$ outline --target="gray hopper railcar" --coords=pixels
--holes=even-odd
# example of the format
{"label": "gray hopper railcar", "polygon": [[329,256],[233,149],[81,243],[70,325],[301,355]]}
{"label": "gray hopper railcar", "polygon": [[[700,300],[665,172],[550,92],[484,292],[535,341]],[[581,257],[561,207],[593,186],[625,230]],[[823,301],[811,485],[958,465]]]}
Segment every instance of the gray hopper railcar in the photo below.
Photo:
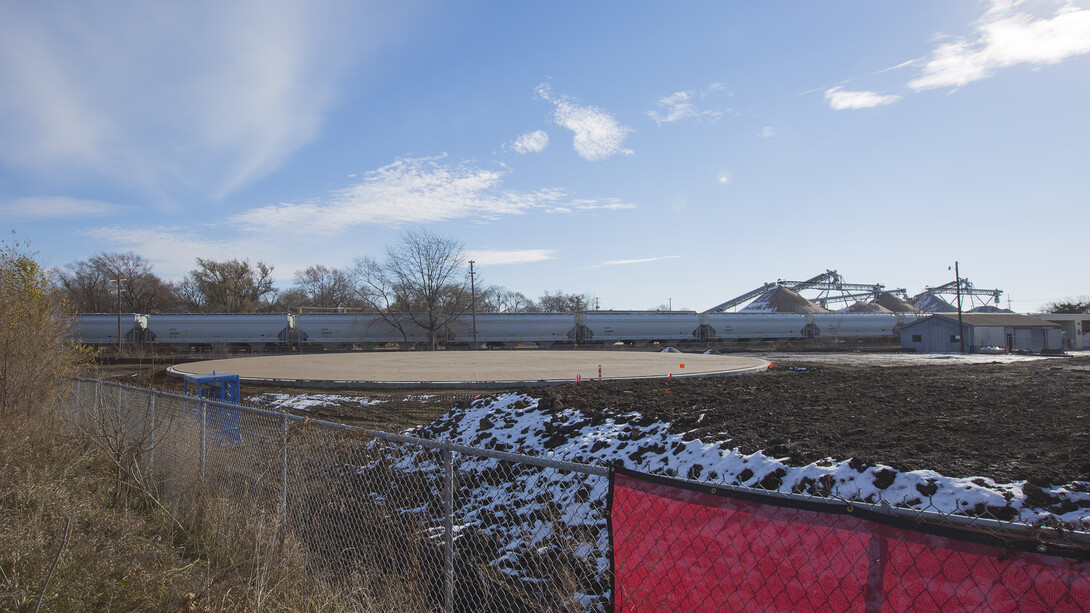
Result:
{"label": "gray hopper railcar", "polygon": [[294,316],[294,340],[303,346],[318,347],[329,350],[372,349],[379,346],[395,345],[401,348],[408,348],[426,338],[426,332],[414,324],[406,317],[389,316],[389,320],[375,313],[313,313]]}
{"label": "gray hopper railcar", "polygon": [[259,352],[278,347],[290,347],[292,343],[293,316],[282,314],[164,314],[147,316],[147,342],[154,347],[162,347],[178,350],[248,351]]}
{"label": "gray hopper railcar", "polygon": [[[77,339],[81,343],[87,345],[118,345],[118,329],[119,315],[115,313],[85,313],[75,317],[69,334],[72,339]],[[147,316],[134,313],[121,313],[120,318],[122,343],[132,344],[144,341],[147,322]]]}
{"label": "gray hopper railcar", "polygon": [[[539,347],[569,344],[630,345],[768,341],[825,337],[834,338],[895,337],[903,325],[919,317],[914,314],[802,314],[698,313],[690,311],[594,311],[575,313],[479,313],[476,318],[476,340],[480,347],[498,348],[533,345]],[[426,330],[412,323],[408,315],[367,313],[311,314],[296,315],[272,314],[173,314],[155,315],[123,314],[124,342],[145,342],[156,347],[166,347],[178,350],[238,350],[261,351],[291,348],[326,350],[371,349],[382,346],[395,346],[404,349],[429,343]],[[86,314],[78,316],[72,335],[89,344],[116,344],[116,314]],[[440,339],[448,347],[473,345],[473,318],[466,313],[440,330]]]}

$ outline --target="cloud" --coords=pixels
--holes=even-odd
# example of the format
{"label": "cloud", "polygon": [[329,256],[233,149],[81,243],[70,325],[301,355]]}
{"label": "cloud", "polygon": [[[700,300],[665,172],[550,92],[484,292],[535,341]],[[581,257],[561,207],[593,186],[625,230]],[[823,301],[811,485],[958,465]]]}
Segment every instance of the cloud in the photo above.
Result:
{"label": "cloud", "polygon": [[766,138],[772,138],[776,136],[774,130],[769,126],[765,126],[760,133],[760,136]]}
{"label": "cloud", "polygon": [[646,258],[607,261],[591,266],[592,269],[610,266],[636,264],[647,263],[666,260],[679,258],[681,256],[674,255],[669,256],[665,256]]}
{"label": "cloud", "polygon": [[912,59],[900,63],[896,65],[879,70],[873,73],[875,75],[893,71],[897,70],[918,64],[921,61],[918,59]]}
{"label": "cloud", "polygon": [[194,190],[213,196],[224,196],[278,168],[294,151],[314,139],[337,98],[337,85],[355,52],[390,24],[378,24],[365,36],[351,31],[344,6],[333,2],[298,3],[287,0],[243,0],[234,3],[188,2],[173,4],[112,2],[58,6],[36,3],[6,5],[0,27],[0,135],[0,160],[37,173],[81,172],[127,187],[160,193]]}
{"label": "cloud", "polygon": [[512,149],[519,154],[534,153],[542,151],[548,146],[549,140],[548,134],[540,129],[535,131],[526,133],[519,136],[512,144]]}
{"label": "cloud", "polygon": [[483,168],[466,162],[452,163],[441,157],[402,158],[377,170],[365,173],[360,181],[346,188],[334,191],[324,198],[305,202],[276,204],[252,209],[230,217],[228,221],[254,232],[282,232],[333,235],[363,224],[399,224],[438,222],[471,217],[490,219],[537,210],[548,212],[581,212],[599,209],[635,208],[632,204],[613,199],[570,199],[562,189],[550,188],[527,192],[505,189],[501,183],[508,171]]}
{"label": "cloud", "polygon": [[837,86],[825,91],[825,97],[832,109],[837,110],[870,108],[890,104],[902,98],[898,95],[884,95],[869,91],[849,91]]}
{"label": "cloud", "polygon": [[1070,3],[1063,3],[1051,18],[1038,18],[1026,12],[1016,12],[1011,9],[1019,2],[995,2],[976,23],[974,36],[970,39],[962,38],[939,45],[925,63],[919,76],[908,83],[909,87],[917,91],[945,87],[956,88],[991,76],[1000,69],[1022,64],[1037,66],[1057,64],[1071,57],[1090,53],[1090,10],[1076,8]]}
{"label": "cloud", "polygon": [[469,250],[465,252],[466,260],[474,260],[477,265],[484,266],[490,266],[510,264],[520,264],[531,263],[555,259],[555,250],[541,249],[507,250],[500,250],[487,249],[483,250]]}
{"label": "cloud", "polygon": [[195,233],[189,229],[182,227],[159,226],[147,228],[131,228],[116,226],[107,226],[84,230],[81,235],[98,240],[110,246],[111,250],[126,251],[131,250],[147,258],[154,266],[157,273],[167,279],[179,280],[195,267],[195,257],[218,259],[240,259],[253,258],[254,246],[238,240],[215,240]]}
{"label": "cloud", "polygon": [[544,210],[548,213],[554,213],[571,214],[589,212],[599,210],[624,210],[637,208],[635,204],[627,202],[614,198],[604,198],[600,199],[577,199],[571,200],[560,205],[552,206]]}
{"label": "cloud", "polygon": [[543,83],[535,90],[538,96],[554,105],[553,119],[558,125],[572,131],[574,136],[573,145],[578,155],[589,161],[597,161],[606,159],[615,155],[631,155],[634,151],[624,147],[623,142],[632,129],[619,123],[611,114],[597,107],[579,104],[576,100],[568,96],[554,94],[549,83]]}
{"label": "cloud", "polygon": [[659,124],[675,122],[687,118],[698,117],[700,114],[691,102],[692,93],[687,91],[680,91],[660,99],[657,104],[658,110],[647,111],[647,115]]}
{"label": "cloud", "polygon": [[[706,118],[714,122],[722,116],[724,112],[712,110],[699,110],[693,100],[698,95],[693,90],[679,91],[659,99],[654,110],[645,113],[660,126],[665,123],[671,123],[685,119],[696,118],[701,119]],[[722,84],[714,83],[699,94],[699,99],[705,99],[711,92],[725,89]]]}
{"label": "cloud", "polygon": [[101,217],[117,215],[125,211],[127,207],[99,201],[58,196],[56,197],[31,197],[18,199],[0,206],[0,214],[13,218],[26,219],[56,219],[63,218],[68,219],[82,217]]}

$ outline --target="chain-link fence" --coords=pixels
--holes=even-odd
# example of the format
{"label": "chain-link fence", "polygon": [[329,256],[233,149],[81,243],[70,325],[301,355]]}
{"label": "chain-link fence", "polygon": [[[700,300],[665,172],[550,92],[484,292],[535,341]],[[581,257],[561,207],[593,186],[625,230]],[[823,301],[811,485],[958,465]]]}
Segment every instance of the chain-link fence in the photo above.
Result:
{"label": "chain-link fence", "polygon": [[[854,574],[869,571],[844,565],[845,577],[815,571],[813,551],[827,551],[833,560],[870,555],[873,538],[844,538],[842,548],[826,535],[776,520],[762,526],[759,549],[737,546],[753,536],[729,531],[715,513],[686,516],[671,508],[652,505],[656,512],[612,505],[610,469],[369,430],[277,412],[80,378],[72,386],[72,421],[133,472],[162,503],[183,513],[197,512],[211,500],[231,502],[233,511],[218,516],[226,522],[268,518],[278,529],[269,538],[289,539],[302,550],[308,569],[334,585],[385,595],[387,606],[408,610],[481,611],[654,610],[682,600],[620,600],[641,590],[697,593],[693,584],[736,593],[729,608],[760,611],[756,596],[746,596],[737,577],[755,578],[773,592],[791,594],[782,610],[793,610],[802,600],[841,610],[907,610],[896,607],[874,608],[874,590],[851,591]],[[1001,558],[1035,547],[1068,552],[1090,549],[1088,534],[1060,524],[1033,525],[980,513],[974,516],[840,498],[835,483],[815,482],[795,493],[778,493],[724,484],[699,484],[706,489],[739,492],[758,505],[781,505],[782,500],[810,501],[844,508],[989,538]],[[721,544],[698,551],[675,548],[695,524]],[[1090,595],[1090,566],[1078,561],[1065,594]],[[710,554],[719,569],[688,584],[677,576],[679,569],[699,569]],[[914,584],[896,597],[911,600],[928,586]],[[618,523],[636,516],[643,522],[634,532]],[[923,547],[917,555],[932,558],[947,550]],[[882,568],[893,573],[906,559],[902,556]],[[911,559],[912,568],[935,568]],[[644,584],[619,585],[636,577]],[[656,565],[667,573],[643,572]],[[639,546],[627,546],[634,533]],[[935,537],[922,532],[917,541]]]}
{"label": "chain-link fence", "polygon": [[276,412],[81,378],[73,383],[73,422],[92,435],[121,462],[138,467],[137,473],[164,504],[185,513],[214,498],[238,504],[238,514],[223,521],[245,521],[255,515],[274,518],[282,529],[279,538],[290,538],[302,548],[309,568],[332,583],[387,595],[387,604],[408,610],[466,611],[603,610],[609,608],[609,555],[605,501],[609,470],[368,430]]}

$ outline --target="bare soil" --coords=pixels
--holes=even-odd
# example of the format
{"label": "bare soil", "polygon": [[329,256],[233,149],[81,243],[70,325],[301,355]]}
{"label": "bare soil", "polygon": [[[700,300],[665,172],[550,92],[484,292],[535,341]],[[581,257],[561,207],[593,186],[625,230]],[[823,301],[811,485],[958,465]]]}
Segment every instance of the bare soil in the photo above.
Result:
{"label": "bare soil", "polygon": [[[290,411],[302,416],[344,423],[371,429],[394,432],[429,423],[448,411],[457,402],[470,400],[496,391],[446,390],[345,391],[267,386],[249,386],[244,384],[241,390],[244,401],[253,396],[270,393],[287,395],[326,394],[343,397],[306,410]],[[182,379],[166,374],[170,362],[127,360],[123,362],[100,364],[90,368],[84,375],[178,393],[183,391]],[[364,398],[375,403],[364,407],[352,401],[356,398]]]}
{"label": "bare soil", "polygon": [[[1040,486],[1090,480],[1090,355],[1010,363],[956,363],[897,366],[840,365],[830,360],[806,360],[804,353],[796,359],[776,361],[774,369],[755,375],[666,380],[596,381],[522,390],[554,409],[576,408],[592,416],[637,411],[648,421],[670,421],[676,431],[710,441],[729,440],[746,453],[762,450],[769,455],[790,458],[789,464],[802,465],[825,458],[889,465],[898,470],[930,469],[951,477],[987,477],[1000,481],[1028,480]],[[435,392],[428,398],[418,392],[336,392],[345,395],[388,399],[386,403],[365,407],[348,404],[314,409],[304,414],[385,430],[397,430],[431,421],[456,401],[474,397],[477,392]],[[101,366],[96,375],[152,387],[180,389],[180,382],[165,375],[165,364],[144,363]],[[247,389],[244,393],[306,393],[315,391],[262,388]]]}
{"label": "bare soil", "polygon": [[672,422],[674,430],[707,440],[729,440],[747,454],[761,449],[768,455],[790,458],[789,464],[804,465],[825,458],[889,465],[899,470],[930,469],[950,477],[989,477],[998,481],[1028,480],[1040,486],[1090,480],[1090,359],[1086,356],[1010,363],[851,367],[801,361],[778,362],[767,373],[729,377],[621,382],[587,382],[528,392],[545,396],[554,408],[569,407],[593,414],[607,407],[620,412],[637,411],[646,419]]}

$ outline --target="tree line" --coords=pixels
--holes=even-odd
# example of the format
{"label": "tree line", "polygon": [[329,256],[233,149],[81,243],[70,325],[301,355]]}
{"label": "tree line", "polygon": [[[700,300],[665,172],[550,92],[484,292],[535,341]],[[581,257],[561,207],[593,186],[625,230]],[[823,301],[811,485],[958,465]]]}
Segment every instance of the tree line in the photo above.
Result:
{"label": "tree line", "polygon": [[[77,312],[118,312],[130,312],[154,314],[168,312],[223,313],[301,312],[310,309],[358,310],[390,315],[391,324],[399,316],[429,331],[473,309],[469,271],[461,242],[421,230],[405,231],[397,243],[387,246],[383,258],[360,257],[345,269],[316,264],[295,272],[292,286],[279,290],[274,284],[272,266],[260,261],[195,258],[196,267],[178,282],[166,282],[154,273],[151,263],[137,253],[102,253],[51,271],[54,290]],[[503,286],[475,284],[475,309],[477,313],[575,312],[597,309],[595,297],[588,293],[545,292],[535,300]],[[1044,307],[1048,313],[1090,313],[1090,296],[1053,301]],[[669,310],[669,305],[661,305],[651,310]]]}
{"label": "tree line", "polygon": [[280,290],[274,285],[273,266],[260,261],[195,258],[195,267],[178,282],[166,282],[154,273],[150,262],[136,253],[102,253],[53,271],[55,291],[77,312],[122,312],[155,314],[167,312],[224,313],[300,312],[310,309],[340,309],[378,313],[392,325],[404,332],[410,323],[430,332],[434,342],[445,324],[474,309],[479,313],[572,312],[594,308],[594,297],[587,293],[545,292],[536,300],[502,286],[478,284],[471,280],[461,242],[418,229],[404,232],[397,243],[387,246],[383,258],[360,257],[344,269],[317,264],[295,272],[292,286]]}
{"label": "tree line", "polygon": [[1045,307],[1046,312],[1061,314],[1073,314],[1090,313],[1090,296],[1081,296],[1076,298],[1067,298],[1049,303]]}

